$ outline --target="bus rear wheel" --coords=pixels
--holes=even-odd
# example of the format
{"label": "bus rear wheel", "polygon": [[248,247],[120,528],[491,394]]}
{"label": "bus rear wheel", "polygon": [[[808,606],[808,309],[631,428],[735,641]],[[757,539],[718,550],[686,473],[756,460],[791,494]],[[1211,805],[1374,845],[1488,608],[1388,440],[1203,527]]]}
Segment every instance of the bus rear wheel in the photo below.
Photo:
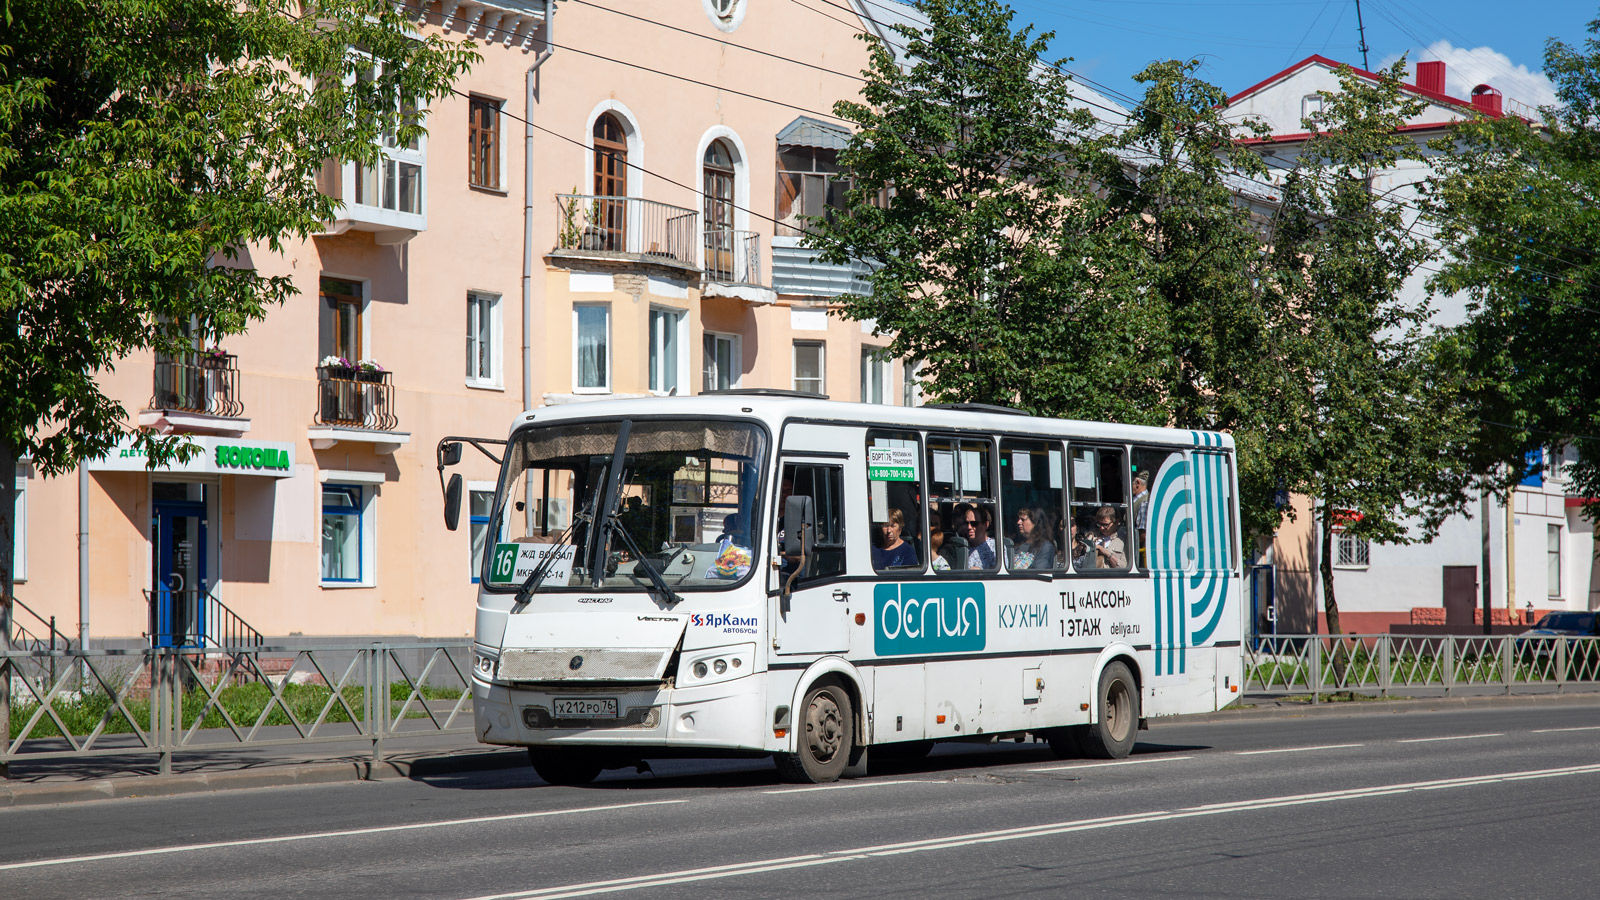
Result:
{"label": "bus rear wheel", "polygon": [[795,783],[825,783],[837,780],[846,767],[854,747],[854,720],[850,697],[842,685],[832,681],[824,681],[812,686],[807,692],[797,718],[797,752],[774,754],[774,760],[782,780]]}
{"label": "bus rear wheel", "polygon": [[589,784],[595,780],[605,766],[591,755],[587,757],[574,750],[530,747],[528,752],[532,766],[541,779],[554,786],[577,786]]}
{"label": "bus rear wheel", "polygon": [[1127,757],[1135,744],[1140,716],[1140,700],[1138,687],[1128,667],[1123,662],[1113,662],[1106,666],[1100,677],[1096,698],[1098,715],[1096,721],[1079,733],[1079,741],[1085,756],[1102,759],[1119,759]]}

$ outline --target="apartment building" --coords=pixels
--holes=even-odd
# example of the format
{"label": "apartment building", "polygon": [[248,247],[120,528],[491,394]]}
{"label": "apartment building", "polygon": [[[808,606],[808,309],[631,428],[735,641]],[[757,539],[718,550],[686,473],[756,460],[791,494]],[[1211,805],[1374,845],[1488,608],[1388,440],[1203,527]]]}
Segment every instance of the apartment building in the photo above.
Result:
{"label": "apartment building", "polygon": [[172,358],[135,354],[100,376],[107,391],[128,409],[130,424],[189,437],[200,450],[190,461],[151,471],[127,444],[65,478],[41,478],[24,464],[18,471],[18,623],[38,633],[43,619],[97,644],[192,643],[233,637],[469,635],[495,465],[483,457],[465,460],[468,493],[462,531],[444,530],[434,452],[443,435],[502,436],[515,412],[544,405],[755,386],[807,390],[846,400],[899,404],[916,399],[902,362],[882,358],[871,325],[841,320],[829,301],[860,286],[861,266],[823,265],[800,242],[800,222],[840,203],[836,155],[849,133],[830,113],[834,101],[855,95],[867,56],[858,34],[883,28],[866,7],[727,0],[552,2],[545,0],[433,0],[417,10],[416,28],[476,42],[484,59],[427,111],[427,136],[409,147],[387,142],[375,168],[329,162],[320,184],[343,204],[323,233],[275,254],[254,246],[242,258],[266,275],[291,278],[300,294],[240,334]]}

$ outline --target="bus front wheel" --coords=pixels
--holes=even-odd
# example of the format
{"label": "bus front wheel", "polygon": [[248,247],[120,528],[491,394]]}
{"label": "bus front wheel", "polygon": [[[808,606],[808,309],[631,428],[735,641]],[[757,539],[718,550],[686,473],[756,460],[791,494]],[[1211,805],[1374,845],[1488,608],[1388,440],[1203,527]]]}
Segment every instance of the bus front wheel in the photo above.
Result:
{"label": "bus front wheel", "polygon": [[824,681],[812,686],[807,692],[797,718],[797,752],[775,754],[774,761],[783,780],[795,783],[822,783],[836,781],[844,771],[854,747],[854,726],[853,711],[849,695],[842,685],[833,681]]}
{"label": "bus front wheel", "polygon": [[1101,673],[1096,696],[1098,715],[1096,721],[1078,732],[1078,738],[1085,756],[1103,759],[1119,759],[1127,757],[1135,744],[1140,716],[1140,698],[1137,684],[1125,663],[1112,661]]}
{"label": "bus front wheel", "polygon": [[592,756],[586,757],[566,748],[561,749],[529,747],[529,755],[532,766],[539,777],[551,785],[564,786],[577,786],[591,783],[598,777],[604,766]]}

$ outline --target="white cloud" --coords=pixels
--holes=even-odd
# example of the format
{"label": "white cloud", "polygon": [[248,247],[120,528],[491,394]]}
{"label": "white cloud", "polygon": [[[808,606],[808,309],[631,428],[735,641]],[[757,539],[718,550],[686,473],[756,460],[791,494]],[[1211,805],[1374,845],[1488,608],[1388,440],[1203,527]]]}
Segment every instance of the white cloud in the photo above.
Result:
{"label": "white cloud", "polygon": [[[1452,96],[1470,100],[1472,88],[1480,84],[1487,84],[1498,90],[1506,99],[1536,107],[1556,103],[1553,84],[1541,71],[1513,63],[1509,57],[1487,46],[1469,49],[1457,47],[1441,39],[1420,52],[1413,51],[1408,54],[1408,68],[1410,79],[1414,84],[1416,61],[1440,60],[1446,63],[1446,90]],[[1386,67],[1399,58],[1395,54],[1381,64]]]}

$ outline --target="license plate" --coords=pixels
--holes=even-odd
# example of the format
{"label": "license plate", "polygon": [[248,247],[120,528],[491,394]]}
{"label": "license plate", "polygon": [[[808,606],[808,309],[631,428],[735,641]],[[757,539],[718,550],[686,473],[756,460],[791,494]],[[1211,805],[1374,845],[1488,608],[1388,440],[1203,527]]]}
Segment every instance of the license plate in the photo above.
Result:
{"label": "license plate", "polygon": [[560,698],[554,700],[554,718],[613,718],[618,716],[618,702],[616,698]]}

